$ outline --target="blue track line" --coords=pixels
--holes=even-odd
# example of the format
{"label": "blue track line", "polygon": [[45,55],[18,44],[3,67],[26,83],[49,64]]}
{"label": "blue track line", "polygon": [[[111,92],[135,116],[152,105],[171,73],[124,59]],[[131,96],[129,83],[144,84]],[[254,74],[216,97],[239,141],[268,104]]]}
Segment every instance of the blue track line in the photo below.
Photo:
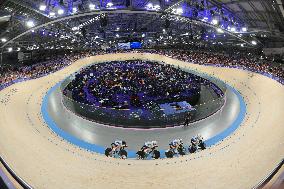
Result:
{"label": "blue track line", "polygon": [[[42,102],[41,111],[43,118],[50,129],[54,132],[59,136],[71,143],[87,150],[95,152],[102,154],[104,154],[105,149],[106,147],[101,146],[94,144],[88,143],[82,140],[75,137],[57,126],[53,119],[50,116],[48,112],[48,100],[51,93],[59,87],[62,82],[63,81],[61,81],[51,88],[44,97]],[[240,111],[237,117],[231,125],[230,127],[229,127],[225,130],[211,138],[205,141],[207,147],[211,146],[221,141],[233,133],[240,125],[244,119],[245,118],[246,110],[246,106],[243,98],[239,92],[228,84],[226,84],[228,88],[230,88],[237,96],[239,100],[240,104]],[[136,156],[136,151],[128,150],[128,158],[135,158]],[[160,150],[161,154],[161,158],[164,158],[166,156],[164,154],[165,150]]]}

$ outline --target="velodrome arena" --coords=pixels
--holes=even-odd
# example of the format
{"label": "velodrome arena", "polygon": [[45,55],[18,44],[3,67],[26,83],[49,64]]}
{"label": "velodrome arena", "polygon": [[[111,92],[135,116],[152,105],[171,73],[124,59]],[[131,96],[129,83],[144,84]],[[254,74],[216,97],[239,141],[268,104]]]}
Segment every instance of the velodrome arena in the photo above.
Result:
{"label": "velodrome arena", "polygon": [[0,75],[0,189],[38,189],[143,188],[248,189],[284,189],[284,58],[284,16],[283,1],[278,0],[124,0],[4,0],[0,2],[0,48],[1,52]]}

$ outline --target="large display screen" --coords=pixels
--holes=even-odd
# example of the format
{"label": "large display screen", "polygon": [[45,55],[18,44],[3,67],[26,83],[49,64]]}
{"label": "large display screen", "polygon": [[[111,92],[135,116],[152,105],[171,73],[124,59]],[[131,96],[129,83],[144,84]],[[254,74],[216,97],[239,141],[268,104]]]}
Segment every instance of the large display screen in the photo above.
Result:
{"label": "large display screen", "polygon": [[131,46],[129,42],[127,43],[118,43],[118,49],[130,49],[130,45]]}
{"label": "large display screen", "polygon": [[130,48],[133,49],[138,49],[142,48],[142,46],[141,42],[130,42]]}

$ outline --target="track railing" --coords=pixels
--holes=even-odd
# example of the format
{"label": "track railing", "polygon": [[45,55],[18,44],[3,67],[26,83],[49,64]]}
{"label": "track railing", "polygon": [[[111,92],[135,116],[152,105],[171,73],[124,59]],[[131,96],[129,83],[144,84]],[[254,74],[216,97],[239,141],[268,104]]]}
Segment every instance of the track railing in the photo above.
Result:
{"label": "track railing", "polygon": [[1,156],[0,157],[0,161],[5,168],[9,173],[17,182],[18,183],[22,186],[23,189],[33,189],[33,187],[31,186],[26,182],[19,176],[18,176],[15,172]]}
{"label": "track railing", "polygon": [[284,157],[280,163],[279,161],[279,164],[264,178],[255,186],[251,189],[262,189],[275,175],[281,168],[284,164]]}

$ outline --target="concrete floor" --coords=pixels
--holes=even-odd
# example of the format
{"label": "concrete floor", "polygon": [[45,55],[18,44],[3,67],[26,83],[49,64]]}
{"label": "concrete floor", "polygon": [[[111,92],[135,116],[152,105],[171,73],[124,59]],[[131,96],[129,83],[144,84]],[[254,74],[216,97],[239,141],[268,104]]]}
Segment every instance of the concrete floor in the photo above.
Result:
{"label": "concrete floor", "polygon": [[[225,189],[230,188],[243,189],[253,187],[273,169],[284,156],[284,129],[283,125],[284,119],[284,88],[280,83],[258,74],[252,74],[246,71],[235,69],[205,66],[197,65],[175,60],[170,58],[158,55],[129,53],[125,54],[104,55],[83,59],[62,70],[42,78],[12,85],[0,92],[0,110],[1,114],[0,125],[0,154],[22,178],[36,189],[111,188],[196,188],[200,189],[211,188]],[[162,60],[168,63],[184,66],[214,75],[236,88],[243,96],[247,105],[247,114],[240,127],[229,137],[207,150],[191,155],[178,158],[148,161],[128,160],[113,159],[81,149],[65,141],[52,132],[42,119],[41,111],[42,100],[48,90],[58,82],[81,67],[98,60],[117,60],[127,58],[140,58],[156,60]]]}

